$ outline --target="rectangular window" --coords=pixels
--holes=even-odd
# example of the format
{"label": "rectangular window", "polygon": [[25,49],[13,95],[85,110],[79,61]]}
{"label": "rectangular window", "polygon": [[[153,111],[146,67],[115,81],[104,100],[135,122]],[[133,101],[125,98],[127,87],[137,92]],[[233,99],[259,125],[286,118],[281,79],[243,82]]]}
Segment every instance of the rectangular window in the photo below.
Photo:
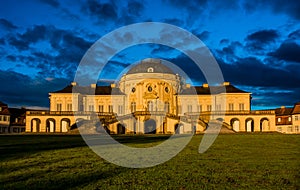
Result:
{"label": "rectangular window", "polygon": [[298,116],[295,116],[295,121],[299,120],[298,119]]}
{"label": "rectangular window", "polygon": [[234,104],[233,103],[229,103],[229,111],[233,111],[234,109]]}
{"label": "rectangular window", "polygon": [[94,105],[89,105],[89,111],[94,111]]}
{"label": "rectangular window", "polygon": [[178,109],[178,114],[181,114],[182,112],[182,106],[181,105],[177,107]]}
{"label": "rectangular window", "polygon": [[7,121],[7,116],[4,116],[4,117],[3,121]]}
{"label": "rectangular window", "polygon": [[131,104],[131,112],[135,112],[136,110],[136,104],[137,103],[133,102]]}
{"label": "rectangular window", "polygon": [[197,112],[202,112],[202,105],[198,105],[197,108]]}
{"label": "rectangular window", "polygon": [[277,131],[280,132],[282,132],[282,127],[277,127]]}
{"label": "rectangular window", "polygon": [[212,110],[212,106],[211,105],[207,105],[207,111],[211,111]]}
{"label": "rectangular window", "polygon": [[292,118],[290,117],[292,116],[288,117],[288,121],[291,122]]}
{"label": "rectangular window", "polygon": [[277,118],[277,122],[281,122],[281,118]]}
{"label": "rectangular window", "polygon": [[118,107],[118,114],[123,114],[123,107],[124,106],[120,105]]}
{"label": "rectangular window", "polygon": [[57,104],[57,109],[56,110],[58,111],[62,111],[62,104]]}
{"label": "rectangular window", "polygon": [[219,111],[221,110],[221,105],[219,104],[217,105],[216,106],[216,110]]}
{"label": "rectangular window", "polygon": [[103,105],[99,105],[99,112],[104,112],[104,106]]}
{"label": "rectangular window", "polygon": [[84,111],[84,106],[81,104],[79,107],[79,111]]}
{"label": "rectangular window", "polygon": [[170,109],[170,107],[169,102],[165,102],[164,109],[166,113],[169,113]]}
{"label": "rectangular window", "polygon": [[109,108],[108,106],[109,110],[108,108],[109,112],[112,113],[113,111],[113,105],[109,105]]}
{"label": "rectangular window", "polygon": [[0,107],[0,111],[2,111],[2,107]]}
{"label": "rectangular window", "polygon": [[15,118],[15,123],[18,123],[18,118]]}
{"label": "rectangular window", "polygon": [[295,132],[299,132],[299,126],[295,126]]}
{"label": "rectangular window", "polygon": [[288,132],[292,132],[292,126],[288,126]]}
{"label": "rectangular window", "polygon": [[67,104],[67,111],[72,111],[72,104]]}
{"label": "rectangular window", "polygon": [[187,108],[187,112],[192,112],[192,105],[188,105]]}
{"label": "rectangular window", "polygon": [[244,105],[245,104],[241,103],[239,105],[239,110],[242,111],[244,110]]}
{"label": "rectangular window", "polygon": [[0,121],[2,121],[2,116],[0,116]]}

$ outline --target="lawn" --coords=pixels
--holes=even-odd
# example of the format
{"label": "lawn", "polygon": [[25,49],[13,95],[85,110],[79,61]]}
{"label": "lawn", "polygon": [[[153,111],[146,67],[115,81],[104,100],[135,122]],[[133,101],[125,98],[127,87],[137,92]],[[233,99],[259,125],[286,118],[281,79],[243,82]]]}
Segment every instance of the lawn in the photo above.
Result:
{"label": "lawn", "polygon": [[[198,147],[203,135],[196,135],[183,151],[169,161],[155,167],[139,169],[125,168],[109,163],[98,156],[85,144],[80,135],[0,135],[0,149],[1,153],[0,172],[0,189],[300,189],[300,135],[265,134],[255,133],[253,134],[220,134],[212,146],[203,154],[198,154]],[[160,136],[147,135],[143,136],[115,136],[117,140],[129,146],[153,146],[167,139],[168,136]]]}

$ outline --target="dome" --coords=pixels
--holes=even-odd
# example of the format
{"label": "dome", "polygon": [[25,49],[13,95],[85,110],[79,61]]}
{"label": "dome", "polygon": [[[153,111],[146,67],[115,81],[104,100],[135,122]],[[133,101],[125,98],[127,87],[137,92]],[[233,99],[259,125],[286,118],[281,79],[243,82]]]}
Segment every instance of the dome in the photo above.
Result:
{"label": "dome", "polygon": [[160,59],[147,58],[147,59],[142,60],[141,62],[135,65],[131,68],[129,70],[127,73],[128,74],[145,73],[163,73],[174,74],[174,72],[168,67],[163,64],[162,64]]}

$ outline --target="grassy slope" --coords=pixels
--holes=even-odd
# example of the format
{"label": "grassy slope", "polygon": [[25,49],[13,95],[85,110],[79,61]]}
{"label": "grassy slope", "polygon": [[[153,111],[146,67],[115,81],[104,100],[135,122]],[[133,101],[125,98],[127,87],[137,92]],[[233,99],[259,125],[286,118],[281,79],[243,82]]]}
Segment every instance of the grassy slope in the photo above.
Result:
{"label": "grassy slope", "polygon": [[[219,136],[211,148],[203,154],[198,154],[198,148],[202,135],[195,136],[189,144],[183,151],[166,163],[151,168],[139,169],[124,168],[109,163],[99,157],[88,148],[80,136],[52,135],[54,136],[36,135],[0,136],[0,149],[1,153],[0,172],[0,189],[24,189],[34,189],[38,188],[47,189],[80,189],[84,188],[89,189],[201,189],[209,188],[228,189],[236,188],[243,189],[300,189],[299,175],[300,135],[262,134],[225,134]],[[122,142],[132,146],[150,146],[156,144],[167,138],[163,136],[139,136],[132,140],[122,136],[117,138]]]}

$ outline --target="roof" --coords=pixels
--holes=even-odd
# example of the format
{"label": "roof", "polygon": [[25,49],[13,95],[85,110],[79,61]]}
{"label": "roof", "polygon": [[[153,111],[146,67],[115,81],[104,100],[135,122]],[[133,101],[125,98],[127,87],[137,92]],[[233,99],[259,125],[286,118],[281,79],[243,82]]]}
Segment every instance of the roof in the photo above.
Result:
{"label": "roof", "polygon": [[[163,64],[162,63],[160,59],[147,58],[147,59],[142,60],[141,62],[135,65],[131,68],[129,70],[127,73],[128,74],[145,73],[150,73],[148,72],[156,73],[160,73],[175,74],[170,68]],[[154,69],[151,71],[147,70],[150,68]]]}
{"label": "roof", "polygon": [[289,108],[284,107],[280,108],[276,108],[275,110],[275,114],[276,116],[281,115],[291,115],[292,113],[293,108]]}
{"label": "roof", "polygon": [[299,102],[295,104],[292,111],[292,114],[300,114],[300,102]]}
{"label": "roof", "polygon": [[226,93],[250,93],[245,91],[244,91],[235,87],[236,86],[230,85],[226,85],[224,86],[208,86],[210,87],[197,86],[189,88],[183,89],[183,91],[179,94],[184,95],[189,95],[195,94],[195,90],[198,95],[208,94],[207,95],[214,93],[214,94],[223,93],[223,91],[225,86]]}
{"label": "roof", "polygon": [[7,108],[7,104],[4,103],[0,101],[0,106],[6,106]]}
{"label": "roof", "polygon": [[8,108],[11,115],[17,117],[24,115],[25,116],[27,109],[25,108]]}
{"label": "roof", "polygon": [[98,95],[123,95],[119,88],[113,88],[110,86],[96,86],[96,88],[93,88],[89,86],[75,86],[69,85],[64,88],[60,90],[51,93],[79,93],[83,94]]}

